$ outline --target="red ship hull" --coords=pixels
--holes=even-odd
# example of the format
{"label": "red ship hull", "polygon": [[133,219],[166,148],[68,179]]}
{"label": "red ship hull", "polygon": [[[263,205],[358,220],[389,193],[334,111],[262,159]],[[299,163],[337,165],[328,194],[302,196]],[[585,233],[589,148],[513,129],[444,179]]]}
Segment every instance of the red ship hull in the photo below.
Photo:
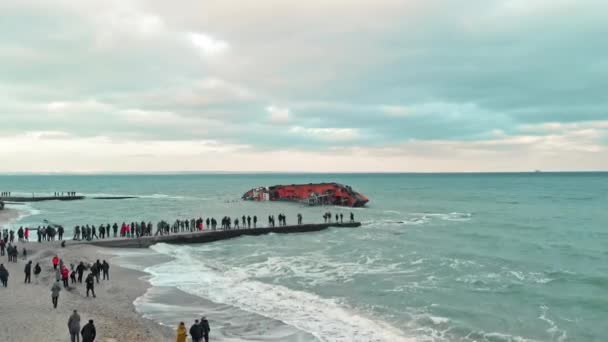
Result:
{"label": "red ship hull", "polygon": [[336,205],[352,207],[363,207],[369,200],[367,197],[355,191],[349,186],[342,185],[337,183],[319,183],[315,184],[283,185],[277,185],[269,187],[263,187],[255,188],[245,193],[242,197],[244,200],[265,201],[291,201],[305,203],[311,205]]}

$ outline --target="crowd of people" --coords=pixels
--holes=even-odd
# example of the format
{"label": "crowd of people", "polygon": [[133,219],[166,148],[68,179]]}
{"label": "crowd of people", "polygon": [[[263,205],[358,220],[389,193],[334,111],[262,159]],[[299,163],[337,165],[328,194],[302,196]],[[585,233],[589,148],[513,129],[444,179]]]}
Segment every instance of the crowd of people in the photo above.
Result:
{"label": "crowd of people", "polygon": [[[140,222],[104,224],[97,226],[91,225],[75,226],[73,240],[87,240],[123,237],[124,238],[138,238],[143,236],[162,235],[175,233],[200,231],[204,229],[213,230],[218,230],[218,221],[213,217],[205,218],[176,220],[171,224],[165,221],[157,222],[155,234],[152,223]],[[61,291],[84,283],[86,290],[86,296],[96,298],[95,285],[100,283],[100,277],[104,280],[109,280],[109,263],[105,260],[88,264],[82,261],[68,264],[55,255],[51,260],[55,280],[50,290],[53,308],[57,308]],[[0,239],[0,256],[7,255],[8,262],[17,262],[19,254],[15,241],[16,234],[18,243],[27,243],[32,229],[21,227],[16,231],[4,229]],[[182,321],[177,330],[177,342],[186,341],[188,333],[195,342],[208,341],[210,329],[206,318],[202,317],[200,321],[196,320],[188,331]],[[75,309],[68,321],[68,328],[72,341],[77,341],[80,333],[83,341],[94,341],[97,332],[92,319],[80,330],[80,317]],[[258,216],[242,216],[233,219],[225,215],[220,221],[220,230],[258,228]],[[64,228],[58,225],[50,225],[37,228],[37,242],[63,240]],[[39,285],[39,278],[42,272],[40,262],[33,265],[33,261],[27,261],[24,268],[24,283],[30,285],[33,271],[35,283]],[[0,262],[0,284],[4,287],[8,286],[9,271]],[[342,213],[333,215],[328,212],[323,214],[325,223],[329,223],[335,218],[335,222],[343,223],[344,217]],[[277,217],[279,226],[287,226],[287,216],[280,213]],[[268,227],[275,227],[275,215],[268,215]],[[299,212],[297,216],[297,225],[303,225],[303,217]],[[23,247],[23,259],[27,260],[27,250]],[[354,214],[350,212],[350,221],[354,223]]]}
{"label": "crowd of people", "polygon": [[[201,217],[183,220],[177,219],[171,224],[163,220],[156,224],[156,229],[154,233],[152,222],[140,222],[104,224],[98,226],[92,225],[76,225],[73,230],[73,240],[87,240],[115,238],[119,237],[128,238],[137,238],[146,236],[167,235],[173,233],[201,231],[205,229],[212,230],[217,230],[218,222],[214,217],[208,217],[204,221]],[[59,225],[48,225],[35,228],[21,227],[17,230],[18,242],[28,242],[31,230],[36,230],[37,242],[63,240],[65,229]],[[244,216],[233,218],[224,215],[220,222],[220,230],[258,228],[258,216]],[[13,244],[15,237],[15,230],[4,229],[1,240],[5,240],[5,244]],[[280,213],[277,217],[280,226],[287,226],[287,216]],[[331,212],[323,213],[324,223],[331,223],[333,217]],[[276,227],[275,215],[268,215],[268,227]],[[335,214],[335,223],[344,223],[344,214]],[[303,225],[303,214],[297,213],[297,225]],[[354,214],[350,212],[350,222],[354,222]]]}

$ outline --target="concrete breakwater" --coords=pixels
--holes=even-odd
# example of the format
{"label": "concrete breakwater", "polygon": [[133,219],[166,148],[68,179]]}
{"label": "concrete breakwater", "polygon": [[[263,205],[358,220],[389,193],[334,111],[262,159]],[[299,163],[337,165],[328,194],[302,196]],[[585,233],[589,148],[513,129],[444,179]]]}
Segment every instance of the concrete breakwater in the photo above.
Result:
{"label": "concrete breakwater", "polygon": [[26,202],[56,201],[72,201],[88,199],[101,200],[112,200],[133,199],[139,197],[133,196],[108,196],[92,197],[88,197],[80,195],[68,196],[37,196],[33,193],[32,196],[6,196],[0,197],[1,200],[5,202],[13,202],[17,203]]}
{"label": "concrete breakwater", "polygon": [[331,227],[340,228],[357,228],[361,226],[361,222],[351,222],[347,223],[329,223],[309,224],[285,226],[242,229],[216,230],[206,230],[194,232],[188,232],[165,235],[149,236],[134,238],[117,238],[101,240],[70,242],[72,244],[80,243],[93,245],[102,247],[119,248],[147,248],[157,243],[180,244],[191,244],[206,243],[234,238],[242,236],[257,236],[272,233],[284,234],[293,233],[301,233],[322,231]]}

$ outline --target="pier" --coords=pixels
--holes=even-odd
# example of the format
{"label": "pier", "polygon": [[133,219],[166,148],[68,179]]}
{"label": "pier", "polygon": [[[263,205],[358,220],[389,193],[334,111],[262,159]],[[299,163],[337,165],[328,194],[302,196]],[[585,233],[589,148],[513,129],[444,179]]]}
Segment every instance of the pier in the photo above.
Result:
{"label": "pier", "polygon": [[272,227],[235,229],[223,230],[206,230],[194,232],[189,232],[152,236],[147,236],[136,238],[113,238],[102,240],[80,241],[69,242],[72,244],[88,244],[101,247],[116,248],[146,248],[158,243],[177,244],[198,244],[230,239],[242,236],[257,236],[272,233],[282,234],[297,233],[316,232],[325,230],[331,227],[340,228],[357,228],[361,226],[361,222],[350,222],[348,223],[330,223],[308,224]]}
{"label": "pier", "polygon": [[102,200],[116,200],[133,199],[139,197],[133,196],[109,196],[91,197],[87,197],[82,195],[78,195],[64,196],[66,195],[50,196],[46,195],[38,196],[35,193],[30,196],[0,196],[0,200],[6,203],[16,203],[31,202],[54,201],[74,201],[87,199]]}

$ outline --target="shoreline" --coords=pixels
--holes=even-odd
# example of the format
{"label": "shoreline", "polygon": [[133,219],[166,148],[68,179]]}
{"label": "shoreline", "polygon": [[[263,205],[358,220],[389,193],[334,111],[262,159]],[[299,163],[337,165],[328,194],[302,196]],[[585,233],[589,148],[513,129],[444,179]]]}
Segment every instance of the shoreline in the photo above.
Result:
{"label": "shoreline", "polygon": [[[136,310],[134,302],[151,288],[151,284],[144,279],[148,274],[140,271],[120,266],[110,260],[116,256],[111,251],[104,248],[84,245],[75,245],[61,248],[60,243],[54,242],[39,243],[30,242],[18,244],[20,255],[17,263],[9,263],[4,259],[0,260],[9,271],[8,288],[0,288],[0,311],[13,313],[0,320],[0,335],[10,340],[29,340],[62,341],[68,340],[67,320],[74,309],[78,310],[81,318],[81,327],[91,319],[95,321],[98,341],[114,342],[125,341],[169,341],[175,338],[174,330],[144,317]],[[57,309],[53,309],[50,296],[50,289],[55,278],[51,259],[56,254],[67,264],[80,262],[92,263],[98,259],[110,261],[109,279],[94,285],[97,298],[87,297],[85,285],[77,283],[71,284],[69,289],[62,289]],[[32,274],[32,284],[23,284],[24,275],[23,270],[27,261],[21,257],[23,246],[27,249],[29,258],[34,266],[38,261],[42,269],[38,285]],[[89,273],[85,270],[83,279]]]}
{"label": "shoreline", "polygon": [[9,208],[6,207],[2,210],[0,210],[0,225],[6,224],[10,224],[15,221],[19,218],[20,213],[17,209]]}

